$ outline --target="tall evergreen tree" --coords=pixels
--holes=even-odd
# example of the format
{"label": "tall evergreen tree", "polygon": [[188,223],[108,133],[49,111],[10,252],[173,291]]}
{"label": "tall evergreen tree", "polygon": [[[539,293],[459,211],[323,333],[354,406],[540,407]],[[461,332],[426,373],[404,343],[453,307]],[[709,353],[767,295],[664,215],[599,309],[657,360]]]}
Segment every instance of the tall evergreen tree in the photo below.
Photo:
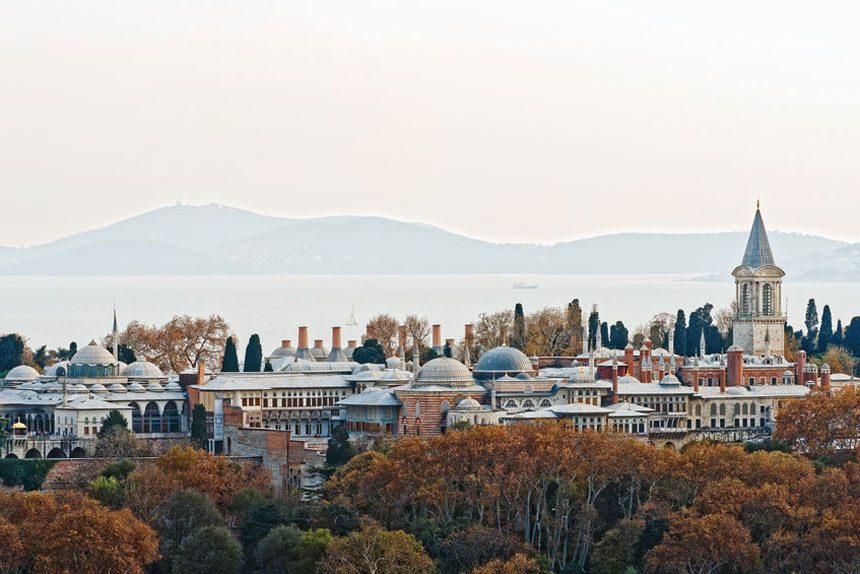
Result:
{"label": "tall evergreen tree", "polygon": [[629,333],[622,321],[618,321],[610,327],[610,331],[609,342],[610,348],[617,349],[624,349],[629,342]]}
{"label": "tall evergreen tree", "polygon": [[225,349],[222,362],[222,372],[239,372],[239,365],[235,343],[232,337],[228,337],[226,341]]}
{"label": "tall evergreen tree", "polygon": [[860,357],[860,317],[853,317],[847,328],[845,330],[843,345],[856,357]]}
{"label": "tall evergreen tree", "polygon": [[589,349],[594,349],[596,346],[596,340],[597,332],[600,327],[600,323],[599,314],[595,306],[589,315],[588,324],[588,343]]}
{"label": "tall evergreen tree", "polygon": [[202,404],[196,404],[192,412],[191,431],[191,443],[196,448],[205,449],[208,441],[208,435],[207,414],[205,408]]}
{"label": "tall evergreen tree", "polygon": [[48,358],[47,353],[47,349],[46,345],[41,345],[34,353],[32,358],[34,363],[41,369],[44,369],[47,363]]}
{"label": "tall evergreen tree", "polygon": [[835,346],[842,346],[844,339],[844,332],[842,324],[841,319],[837,321],[837,325],[832,338],[831,344]]}
{"label": "tall evergreen tree", "polygon": [[68,357],[66,358],[71,359],[77,353],[78,347],[77,343],[73,340],[70,344],[68,351]]}
{"label": "tall evergreen tree", "polygon": [[265,363],[265,366],[263,370],[265,372],[273,372],[273,368],[271,362],[267,360]]}
{"label": "tall evergreen tree", "polygon": [[24,359],[25,341],[20,335],[14,333],[0,336],[0,372],[7,371],[22,364]]}
{"label": "tall evergreen tree", "polygon": [[250,338],[245,350],[244,362],[243,367],[244,372],[260,372],[262,365],[262,348],[259,335],[254,333]]}
{"label": "tall evergreen tree", "polygon": [[607,322],[602,322],[600,326],[601,340],[603,346],[609,346],[610,342],[609,328]]}
{"label": "tall evergreen tree", "polygon": [[831,343],[833,336],[832,320],[831,311],[829,305],[825,305],[822,310],[821,323],[818,335],[818,342],[817,347],[818,353],[822,354],[826,352]]}
{"label": "tall evergreen tree", "polygon": [[677,312],[674,328],[674,352],[679,355],[686,356],[687,354],[686,350],[687,324],[685,312],[680,308]]}
{"label": "tall evergreen tree", "polygon": [[523,307],[521,303],[517,303],[515,307],[513,327],[513,331],[510,338],[510,346],[520,350],[524,350],[527,342],[527,336],[525,320]]}
{"label": "tall evergreen tree", "polygon": [[810,355],[815,353],[818,333],[819,319],[815,300],[811,298],[808,302],[805,315],[805,321],[806,333],[802,342],[802,347],[805,352]]}

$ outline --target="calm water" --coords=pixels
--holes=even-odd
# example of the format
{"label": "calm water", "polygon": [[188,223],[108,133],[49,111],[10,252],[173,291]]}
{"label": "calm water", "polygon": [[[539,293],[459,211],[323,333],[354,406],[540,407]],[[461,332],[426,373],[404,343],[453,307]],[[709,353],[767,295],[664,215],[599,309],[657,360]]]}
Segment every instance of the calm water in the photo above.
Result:
{"label": "calm water", "polygon": [[[728,306],[735,290],[731,282],[693,282],[682,276],[596,276],[584,275],[554,276],[482,275],[418,276],[261,276],[0,277],[0,333],[17,331],[29,338],[31,345],[66,346],[71,339],[83,344],[110,331],[112,304],[116,301],[120,325],[133,319],[151,323],[163,322],[175,314],[223,314],[243,343],[251,333],[259,332],[266,352],[278,345],[281,338],[295,339],[298,325],[308,324],[312,338],[323,338],[328,346],[331,325],[345,325],[353,304],[360,324],[375,313],[386,312],[399,317],[415,312],[443,325],[443,336],[461,338],[464,323],[476,320],[480,312],[512,307],[517,302],[523,303],[527,312],[545,306],[561,306],[578,297],[585,307],[598,303],[603,320],[623,320],[631,330],[656,312],[693,309],[708,301],[717,307]],[[784,289],[789,301],[790,321],[801,324],[807,298],[815,297],[820,307],[829,302],[837,319],[860,315],[860,286],[856,283],[786,283]],[[361,336],[363,326],[344,327],[344,340]],[[511,287],[520,281],[540,286],[533,290],[516,290]]]}

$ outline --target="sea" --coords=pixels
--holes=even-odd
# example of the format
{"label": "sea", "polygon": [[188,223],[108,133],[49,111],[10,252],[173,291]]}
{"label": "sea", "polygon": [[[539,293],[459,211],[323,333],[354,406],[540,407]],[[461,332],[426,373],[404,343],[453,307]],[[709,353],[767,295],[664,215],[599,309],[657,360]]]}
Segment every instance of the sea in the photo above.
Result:
{"label": "sea", "polygon": [[[157,325],[178,314],[203,315],[220,314],[229,322],[242,347],[252,333],[260,334],[265,353],[279,345],[281,338],[296,341],[298,326],[308,325],[311,339],[322,338],[329,347],[331,326],[343,325],[343,339],[360,339],[366,320],[378,313],[387,313],[401,319],[413,313],[442,325],[444,338],[462,338],[464,323],[476,322],[480,313],[512,308],[521,302],[527,312],[546,307],[562,307],[577,297],[585,310],[597,304],[602,321],[622,320],[631,332],[656,313],[695,309],[708,301],[718,309],[730,306],[735,290],[731,280],[700,280],[684,275],[369,275],[327,276],[255,275],[205,276],[48,276],[0,277],[0,333],[18,332],[28,339],[30,346],[67,347],[71,340],[82,345],[109,334],[115,306],[120,328],[131,320]],[[789,324],[802,325],[807,299],[816,298],[819,310],[829,303],[835,320],[840,317],[846,325],[853,315],[860,315],[860,283],[784,282],[783,293],[788,302]],[[358,325],[346,325],[354,308]],[[518,283],[535,288],[514,288]]]}

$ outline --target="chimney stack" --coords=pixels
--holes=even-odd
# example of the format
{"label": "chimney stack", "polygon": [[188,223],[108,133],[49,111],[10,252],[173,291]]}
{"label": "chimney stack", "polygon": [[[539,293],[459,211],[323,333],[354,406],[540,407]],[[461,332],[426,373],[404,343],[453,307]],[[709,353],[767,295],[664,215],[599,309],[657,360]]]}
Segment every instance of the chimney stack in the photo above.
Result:
{"label": "chimney stack", "polygon": [[342,343],[341,336],[341,326],[334,326],[332,329],[332,347],[327,359],[328,362],[345,362],[349,360],[341,347]]}
{"label": "chimney stack", "polygon": [[721,381],[725,380],[725,386],[743,386],[743,348],[733,345],[727,350],[727,365],[725,369],[725,376]]}
{"label": "chimney stack", "polygon": [[613,392],[612,403],[616,405],[619,401],[619,399],[618,392],[619,394],[618,381],[618,369],[617,360],[615,356],[613,356],[612,363],[612,386]]}
{"label": "chimney stack", "polygon": [[435,352],[440,355],[442,354],[442,344],[441,325],[435,323],[432,327],[432,346]]}
{"label": "chimney stack", "polygon": [[299,331],[298,346],[296,350],[296,358],[314,362],[315,359],[308,346],[308,326],[300,326]]}
{"label": "chimney stack", "polygon": [[197,385],[201,386],[206,384],[205,364],[203,360],[199,359],[197,363]]}
{"label": "chimney stack", "polygon": [[285,349],[290,349],[291,347],[291,340],[282,340],[281,343],[281,347]]}
{"label": "chimney stack", "polygon": [[699,393],[699,375],[698,368],[699,364],[698,362],[698,358],[694,358],[693,363],[693,382],[692,380],[694,393]]}

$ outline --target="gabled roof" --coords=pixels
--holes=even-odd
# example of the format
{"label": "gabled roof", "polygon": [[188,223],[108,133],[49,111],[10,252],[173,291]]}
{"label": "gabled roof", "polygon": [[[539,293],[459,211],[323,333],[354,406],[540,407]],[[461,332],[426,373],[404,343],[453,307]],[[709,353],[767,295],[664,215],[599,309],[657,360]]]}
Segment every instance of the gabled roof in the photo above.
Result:
{"label": "gabled roof", "polygon": [[771,266],[776,265],[774,259],[767,235],[762,216],[759,209],[757,208],[752,228],[748,240],[742,263],[744,266],[754,269],[770,265]]}

